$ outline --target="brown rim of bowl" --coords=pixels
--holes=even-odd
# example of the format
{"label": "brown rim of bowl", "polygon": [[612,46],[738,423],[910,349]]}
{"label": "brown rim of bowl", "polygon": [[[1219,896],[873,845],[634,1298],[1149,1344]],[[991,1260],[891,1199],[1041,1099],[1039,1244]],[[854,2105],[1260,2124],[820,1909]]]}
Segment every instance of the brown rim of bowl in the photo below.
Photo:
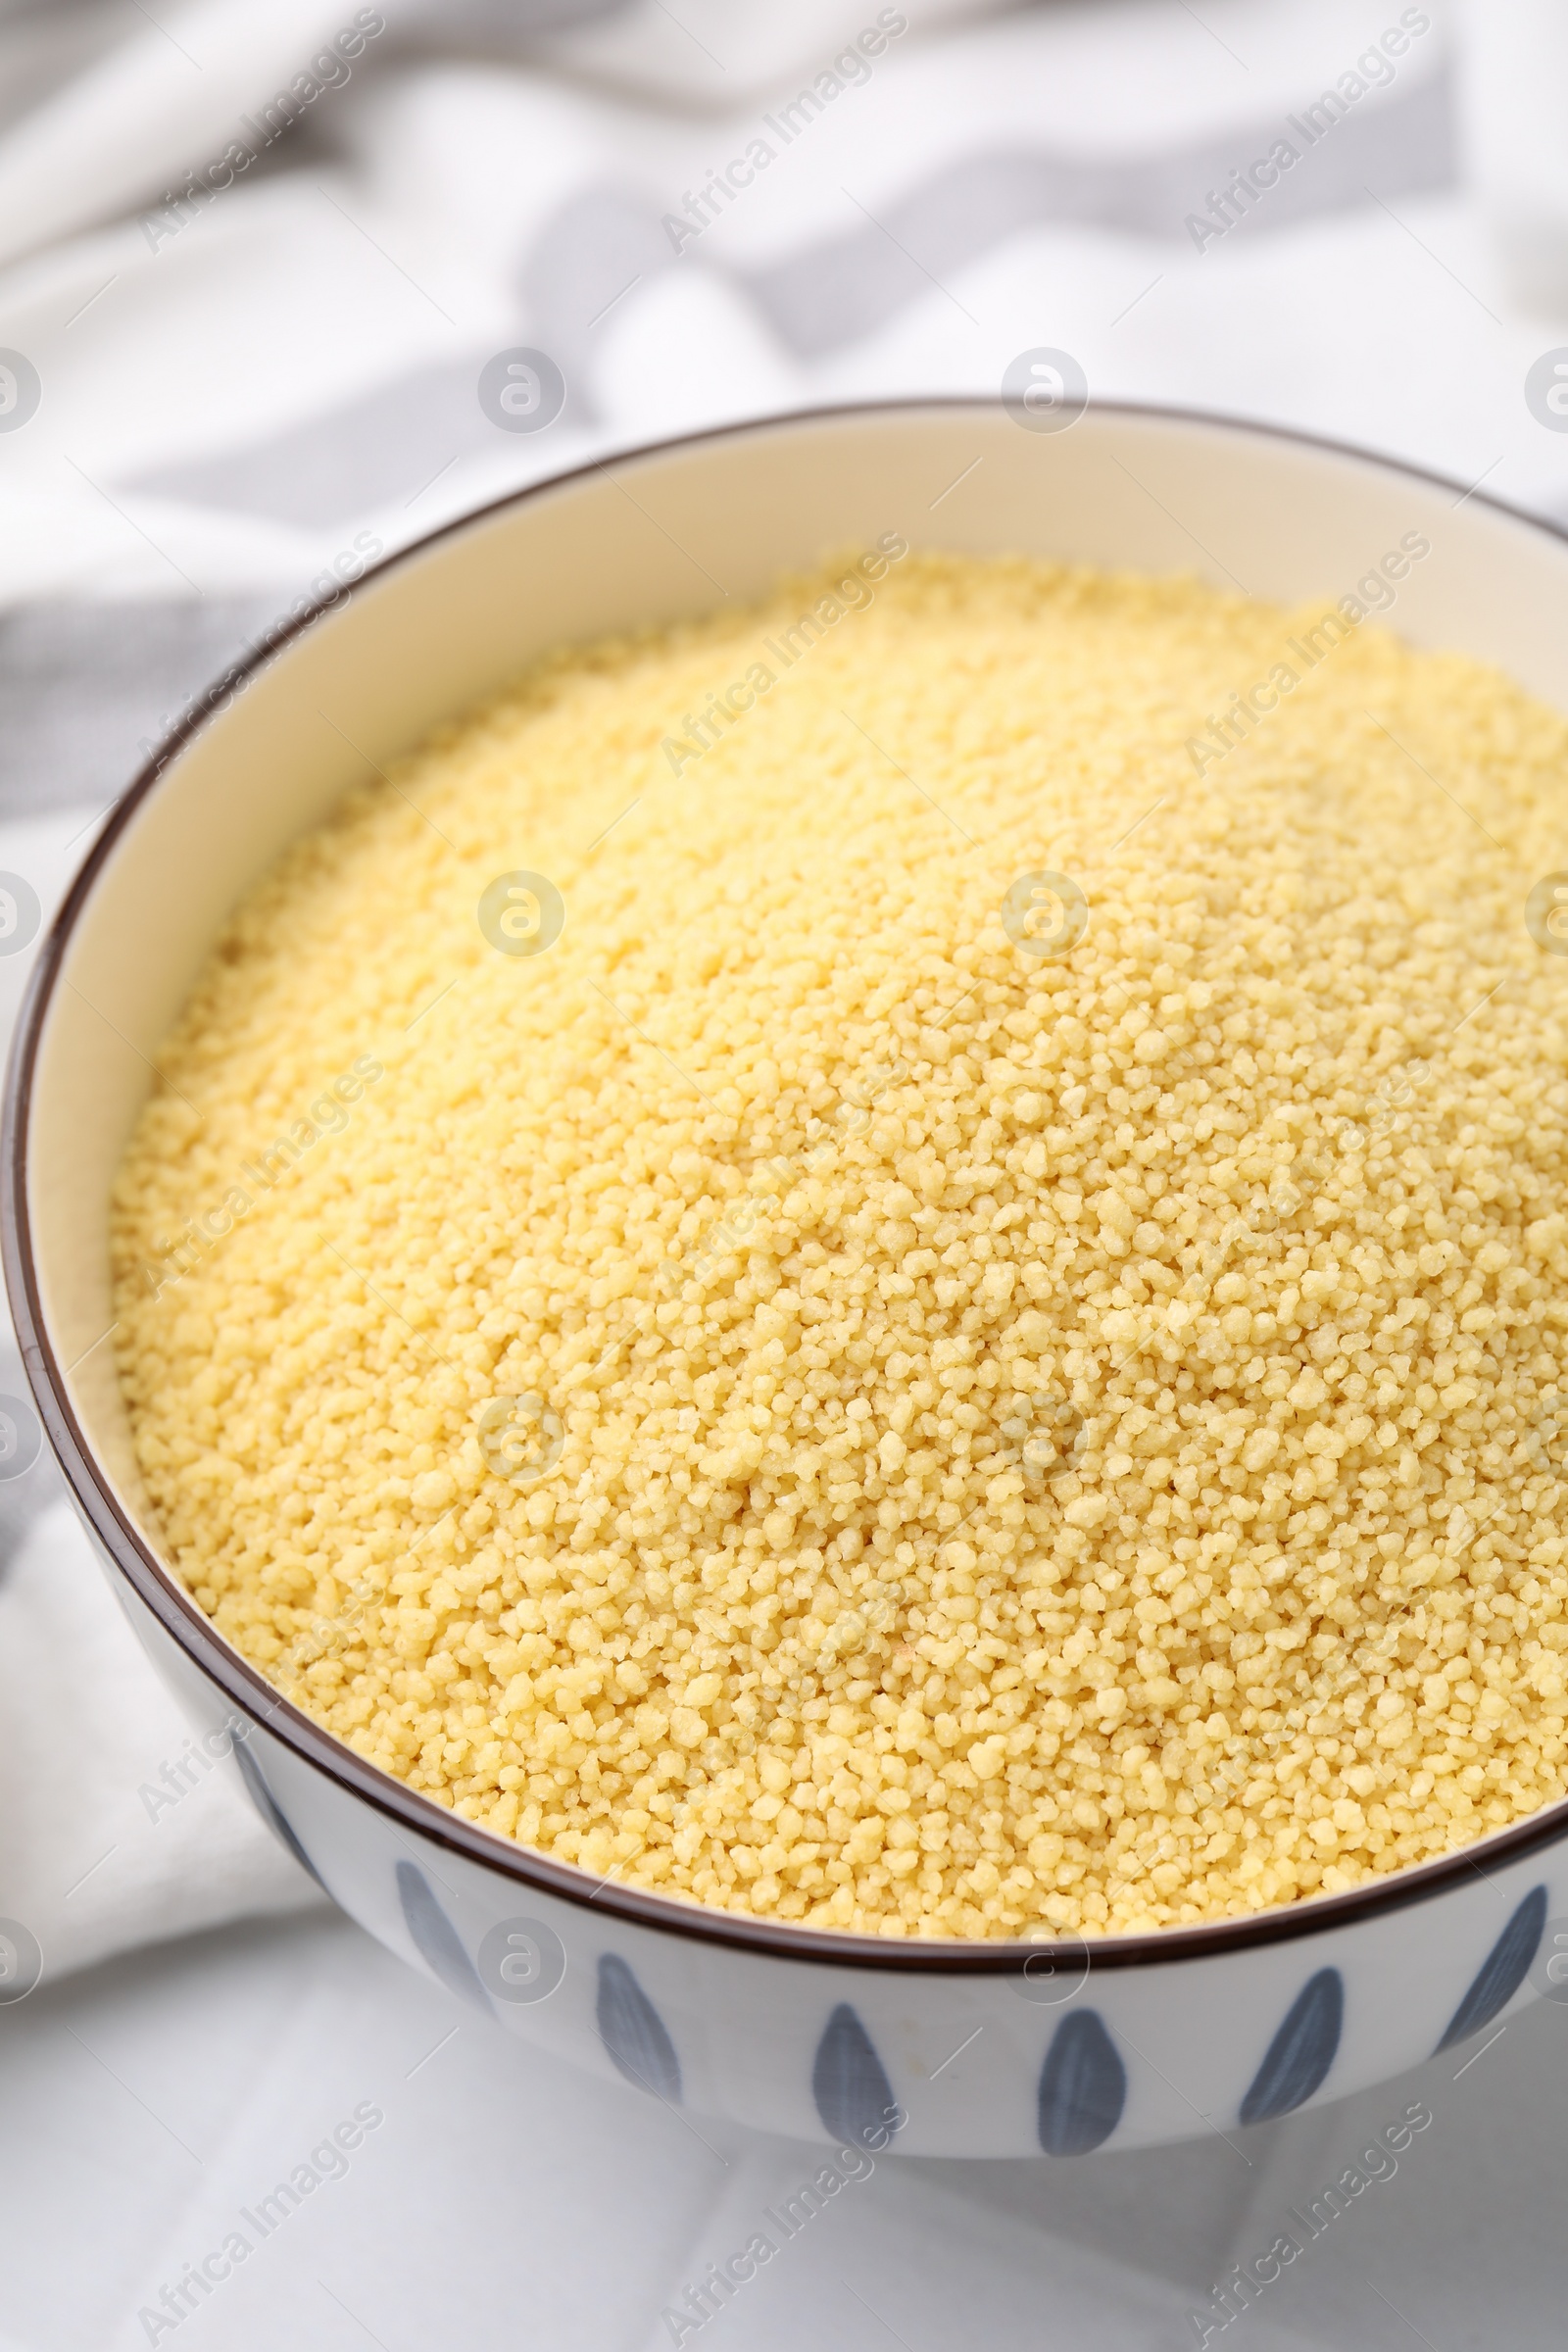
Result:
{"label": "brown rim of bowl", "polygon": [[[1492,1883],[1476,1848],[1496,1868],[1520,1862],[1568,1837],[1568,1797],[1450,1854],[1335,1895],[1306,1897],[1257,1914],[1146,1933],[1054,1940],[894,1938],[756,1919],[598,1877],[467,1822],[361,1757],[287,1699],[227,1642],[126,1520],[80,1429],[43,1323],[33,1264],[25,1174],[32,1084],[40,1037],[66,948],[102,865],[171,759],[293,639],[340,600],[332,596],[282,624],[211,685],[153,753],[122,795],[71,885],[35,959],[8,1060],[0,1150],[0,1253],[24,1363],[46,1431],[74,1501],[115,1566],[180,1650],[234,1703],[313,1767],[407,1830],[528,1887],[654,1931],[793,1962],[964,1977],[1005,1976],[1028,1961],[1087,1952],[1090,1971],[1174,1964],[1331,1932],[1437,1897],[1474,1877]],[[496,514],[598,473],[609,464],[633,464],[717,441],[822,423],[1002,409],[992,395],[938,395],[846,403],[775,413],[630,447],[563,470],[463,514],[380,562],[352,585],[376,577]],[[1443,475],[1334,438],[1213,412],[1109,399],[1090,405],[1105,414],[1299,446],[1457,495],[1544,536],[1568,544],[1568,530]]]}

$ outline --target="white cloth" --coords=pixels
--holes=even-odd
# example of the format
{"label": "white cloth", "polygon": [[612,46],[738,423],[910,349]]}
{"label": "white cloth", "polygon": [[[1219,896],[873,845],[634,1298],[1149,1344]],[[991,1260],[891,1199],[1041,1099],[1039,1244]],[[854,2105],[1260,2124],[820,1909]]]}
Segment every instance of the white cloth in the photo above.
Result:
{"label": "white cloth", "polygon": [[[10,1536],[9,1555],[0,1564],[0,1917],[21,1921],[41,1948],[46,1979],[54,1979],[132,1944],[174,1936],[248,1913],[291,1909],[324,1900],[262,1823],[227,1759],[203,1767],[186,1719],[154,1671],[84,1533],[46,1450],[23,1477],[0,1485],[0,1532]],[[0,873],[22,873],[33,884],[47,918],[92,836],[94,812],[67,810],[0,823]],[[0,960],[0,1023],[10,1029],[35,950]],[[0,1392],[26,1397],[13,1340],[0,1352]]]}
{"label": "white cloth", "polygon": [[21,1921],[37,1939],[48,1975],[89,1964],[126,1945],[177,1936],[247,1913],[289,1909],[324,1899],[260,1820],[230,1762],[205,1760],[187,1720],[155,1677],[126,1617],[117,1608],[73,1507],[61,1498],[34,1523],[9,1567],[0,1593],[0,1783],[11,1798],[0,1812],[0,1911]]}
{"label": "white cloth", "polygon": [[[1137,0],[996,13],[823,0],[805,10],[640,1],[486,62],[478,8],[458,12],[470,53],[430,54],[443,15],[389,7],[387,28],[301,112],[298,127],[179,223],[158,197],[220,159],[239,122],[356,16],[345,0],[273,9],[254,0],[206,0],[137,31],[0,145],[0,213],[11,246],[51,232],[63,206],[95,221],[67,243],[29,247],[0,274],[0,341],[28,359],[42,385],[37,415],[0,445],[0,604],[45,595],[189,596],[301,584],[364,533],[391,548],[494,493],[611,444],[756,409],[922,385],[995,390],[1009,359],[1044,340],[1074,352],[1095,391],[1253,413],[1389,448],[1528,503],[1561,500],[1563,447],[1527,413],[1519,385],[1550,333],[1507,302],[1457,178],[1451,64],[1440,8],[1405,12],[1431,23],[1308,151],[1287,118],[1349,77],[1398,13],[1388,0]],[[502,432],[479,409],[476,378],[487,357],[521,344],[550,352],[567,381],[564,412],[538,434]],[[1304,152],[1239,223],[1196,245],[1190,225],[1232,170],[1289,135]],[[704,226],[692,202],[736,159],[757,174]],[[879,15],[909,28],[834,71]],[[679,55],[691,60],[686,89],[662,99]]]}

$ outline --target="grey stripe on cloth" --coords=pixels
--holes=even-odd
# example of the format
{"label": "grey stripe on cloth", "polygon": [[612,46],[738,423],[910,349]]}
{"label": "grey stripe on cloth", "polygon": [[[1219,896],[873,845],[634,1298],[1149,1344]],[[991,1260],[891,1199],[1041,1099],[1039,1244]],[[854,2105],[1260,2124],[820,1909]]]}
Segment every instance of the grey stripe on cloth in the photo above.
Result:
{"label": "grey stripe on cloth", "polygon": [[497,439],[498,431],[477,406],[477,377],[488,351],[401,375],[358,399],[227,455],[156,468],[123,485],[141,493],[314,528],[335,526],[391,504],[409,505],[442,471]]}
{"label": "grey stripe on cloth", "polygon": [[[463,360],[415,370],[260,441],[212,458],[164,466],[122,484],[137,493],[290,522],[309,529],[333,527],[384,507],[411,506],[421,490],[456,463],[494,447],[502,431],[479,408],[477,378],[495,346],[485,346]],[[601,188],[584,193],[558,211],[522,266],[518,279],[530,320],[527,341],[547,349],[566,377],[565,424],[591,424],[595,417],[581,391],[593,322],[630,283],[675,266],[677,257],[647,201],[623,190]]]}
{"label": "grey stripe on cloth", "polygon": [[34,1521],[65,1493],[64,1479],[37,1421],[20,1355],[13,1344],[0,1345],[0,1396],[17,1398],[40,1447],[30,1467],[23,1475],[0,1481],[0,1579]]}
{"label": "grey stripe on cloth", "polygon": [[[625,187],[604,186],[574,196],[543,227],[518,269],[527,323],[516,335],[549,351],[567,380],[569,419],[594,421],[587,386],[593,326],[613,299],[633,284],[694,262],[716,270],[757,306],[786,347],[800,359],[822,358],[887,323],[909,304],[1011,236],[1058,222],[1192,243],[1186,216],[1207,210],[1207,193],[1284,135],[1303,147],[1279,116],[1238,134],[1141,159],[1102,160],[1018,151],[969,156],[943,167],[858,226],[751,272],[708,258],[700,242],[675,254],[655,202]],[[264,440],[213,458],[165,466],[120,486],[190,504],[327,528],[398,501],[409,506],[436,474],[487,446],[496,429],[478,408],[476,385],[489,351],[411,373]],[[1457,150],[1451,76],[1446,67],[1334,123],[1218,242],[1227,246],[1359,205],[1436,192],[1455,184]]]}
{"label": "grey stripe on cloth", "polygon": [[500,49],[514,48],[540,34],[574,32],[628,12],[634,0],[420,0],[416,9],[400,9],[394,26],[395,34],[410,40],[416,38],[420,20],[428,23],[443,45],[454,39],[479,41]]}
{"label": "grey stripe on cloth", "polygon": [[[1015,233],[1060,223],[1193,243],[1186,217],[1208,213],[1207,192],[1223,189],[1229,172],[1264,155],[1277,137],[1303,148],[1279,118],[1250,133],[1139,162],[1059,158],[1024,152],[970,158],[949,166],[839,240],[792,256],[750,277],[749,284],[783,339],[803,359],[820,356],[883,324],[909,303]],[[1450,74],[1446,70],[1365,113],[1348,115],[1331,127],[1234,225],[1205,247],[1281,231],[1309,219],[1372,203],[1369,182],[1385,197],[1426,194],[1454,184],[1457,147]]]}
{"label": "grey stripe on cloth", "polygon": [[[586,380],[595,325],[610,305],[638,280],[646,282],[681,265],[657,210],[643,193],[615,185],[582,190],[556,211],[531,247],[518,270],[518,283],[531,324],[529,338],[551,353],[570,387]],[[721,271],[743,288],[750,282],[737,272]]]}
{"label": "grey stripe on cloth", "polygon": [[119,795],[145,760],[149,748],[176,719],[189,701],[281,616],[288,599],[276,592],[263,596],[113,603],[57,602],[22,607],[0,617],[0,816],[21,816],[51,808],[103,807]]}
{"label": "grey stripe on cloth", "polygon": [[44,8],[26,8],[14,13],[0,5],[0,125],[7,127],[98,59],[116,43],[145,25],[145,16],[138,13],[135,0],[92,0],[86,5],[65,5],[59,0]]}
{"label": "grey stripe on cloth", "polygon": [[[32,1466],[24,1476],[0,1485],[0,1577],[22,1545],[31,1526],[66,1491],[63,1477],[46,1444]],[[30,1405],[30,1396],[24,1380],[9,1392]]]}

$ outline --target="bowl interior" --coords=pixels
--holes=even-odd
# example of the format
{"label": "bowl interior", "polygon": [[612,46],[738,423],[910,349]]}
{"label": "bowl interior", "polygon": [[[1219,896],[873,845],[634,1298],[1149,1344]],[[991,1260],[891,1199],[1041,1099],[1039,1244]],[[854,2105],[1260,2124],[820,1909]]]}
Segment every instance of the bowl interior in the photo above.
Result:
{"label": "bowl interior", "polygon": [[[824,552],[899,532],[909,545],[1079,560],[1152,572],[1192,571],[1219,587],[1277,601],[1349,593],[1412,533],[1429,543],[1379,615],[1411,640],[1494,660],[1544,699],[1568,710],[1568,541],[1479,498],[1375,459],[1227,421],[1097,407],[1062,433],[1022,430],[994,403],[953,402],[838,413],[739,428],[591,467],[482,514],[393,561],[290,638],[178,736],[131,791],[89,859],[40,961],[12,1071],[11,1251],[14,1302],[33,1381],[79,1498],[112,1546],[133,1529],[157,1561],[114,1369],[107,1244],[109,1189],[129,1129],[152,1083],[158,1045],[234,902],[290,839],[324,814],[342,790],[553,646],[747,600]],[[210,1653],[218,1638],[180,1595]]]}

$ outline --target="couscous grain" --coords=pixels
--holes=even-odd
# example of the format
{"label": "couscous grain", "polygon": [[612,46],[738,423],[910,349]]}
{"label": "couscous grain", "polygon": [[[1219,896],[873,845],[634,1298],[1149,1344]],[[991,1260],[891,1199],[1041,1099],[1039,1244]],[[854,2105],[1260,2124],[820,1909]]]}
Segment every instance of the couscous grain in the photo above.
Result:
{"label": "couscous grain", "polygon": [[[122,1368],[140,1462],[173,1562],[222,1633],[351,1747],[467,1818],[589,1869],[732,1910],[896,1936],[1110,1932],[1250,1912],[1439,1855],[1565,1792],[1568,966],[1525,901],[1561,860],[1568,727],[1491,670],[1350,628],[1307,671],[1286,650],[1318,620],[1197,586],[1004,561],[910,558],[786,583],[763,609],[562,656],[342,805],[241,906],[170,1040],[118,1184],[114,1233]],[[1286,665],[1293,689],[1194,753],[1240,688]]]}

